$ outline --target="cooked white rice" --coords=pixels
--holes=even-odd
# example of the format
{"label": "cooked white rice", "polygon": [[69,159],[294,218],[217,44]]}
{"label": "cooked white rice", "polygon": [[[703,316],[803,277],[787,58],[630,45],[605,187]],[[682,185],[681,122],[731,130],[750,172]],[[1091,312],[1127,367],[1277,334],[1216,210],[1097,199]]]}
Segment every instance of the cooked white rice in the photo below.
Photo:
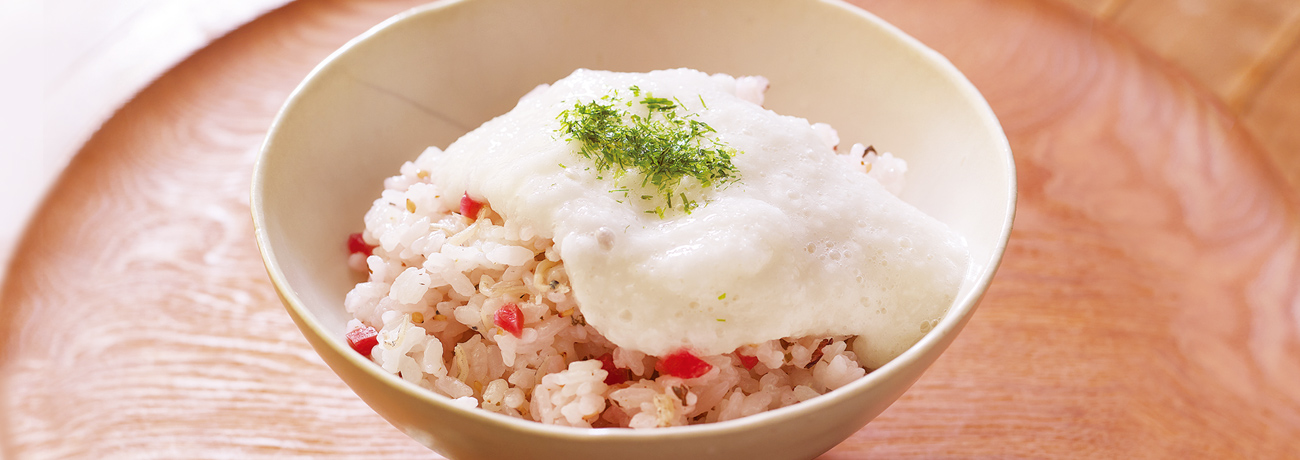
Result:
{"label": "cooked white rice", "polygon": [[[679,378],[656,371],[658,358],[615,346],[585,322],[572,296],[563,264],[551,240],[538,237],[485,204],[476,217],[443,207],[442,194],[460,195],[463,191],[444,191],[428,180],[428,153],[402,166],[400,175],[386,179],[384,192],[365,217],[364,241],[375,248],[369,257],[355,252],[348,263],[369,277],[346,295],[345,306],[355,317],[348,329],[372,327],[380,332],[369,357],[388,372],[463,405],[540,422],[567,426],[648,428],[716,422],[741,417],[807,400],[860,378],[868,372],[859,365],[846,336],[788,338],[744,346],[729,354],[699,357],[713,367],[698,378]],[[907,165],[887,154],[877,155],[857,144],[842,156],[847,166],[867,170],[890,188],[897,188]],[[516,304],[524,316],[519,338],[494,324],[494,315],[506,304]],[[599,358],[606,354],[629,381],[612,384]],[[827,144],[839,143],[835,132],[827,127]]]}

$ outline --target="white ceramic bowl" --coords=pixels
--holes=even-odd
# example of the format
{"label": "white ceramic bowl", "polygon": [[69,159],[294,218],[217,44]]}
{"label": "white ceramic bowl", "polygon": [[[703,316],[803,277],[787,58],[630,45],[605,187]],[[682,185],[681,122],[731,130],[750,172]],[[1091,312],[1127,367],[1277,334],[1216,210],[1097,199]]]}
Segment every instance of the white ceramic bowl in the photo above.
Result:
{"label": "white ceramic bowl", "polygon": [[[1014,167],[1008,143],[993,113],[975,88],[943,57],[870,14],[836,1],[780,0],[663,0],[652,2],[625,0],[473,0],[439,2],[398,15],[347,44],[315,69],[289,99],[271,128],[256,169],[251,202],[257,238],[270,276],[293,320],[330,367],[382,416],[416,440],[451,458],[810,458],[838,444],[884,410],[918,379],[966,324],[999,263],[1011,227],[1015,201]],[[354,279],[346,264],[345,238],[363,227],[361,217],[382,189],[382,180],[430,145],[443,147],[479,124],[510,109],[519,97],[538,84],[552,82],[581,67],[627,72],[683,67],[739,75],[762,75],[771,79],[767,108],[835,126],[844,140],[872,143],[908,160],[910,170],[903,198],[951,226],[968,239],[974,264],[956,300],[939,324],[904,354],[852,384],[806,402],[733,421],[696,426],[645,430],[554,427],[460,407],[387,373],[350,349],[343,338],[349,316],[341,304]]]}

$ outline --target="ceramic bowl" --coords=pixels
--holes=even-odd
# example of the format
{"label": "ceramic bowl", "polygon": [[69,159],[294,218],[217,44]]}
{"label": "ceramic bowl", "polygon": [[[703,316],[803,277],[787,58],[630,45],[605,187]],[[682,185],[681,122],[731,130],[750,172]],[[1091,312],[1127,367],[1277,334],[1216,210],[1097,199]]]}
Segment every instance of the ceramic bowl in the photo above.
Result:
{"label": "ceramic bowl", "polygon": [[[920,377],[966,324],[998,265],[1010,231],[1015,205],[1014,167],[1007,140],[985,99],[945,58],[871,14],[837,1],[779,0],[550,0],[468,0],[434,3],[398,15],[348,43],[318,66],[293,93],[271,127],[255,171],[252,206],[257,238],[269,275],[294,321],[325,362],[373,409],[413,439],[450,458],[638,459],[643,458],[811,458],[843,441],[888,407]],[[803,403],[736,420],[706,425],[645,430],[556,427],[463,408],[383,371],[346,345],[343,298],[356,280],[346,265],[345,237],[363,228],[362,216],[382,189],[382,180],[430,145],[443,147],[481,123],[512,108],[518,98],[538,84],[553,82],[579,68],[641,72],[675,67],[770,78],[767,108],[835,126],[844,140],[872,143],[908,160],[910,170],[903,198],[962,233],[971,247],[973,264],[956,300],[940,323],[905,353],[856,382]]]}

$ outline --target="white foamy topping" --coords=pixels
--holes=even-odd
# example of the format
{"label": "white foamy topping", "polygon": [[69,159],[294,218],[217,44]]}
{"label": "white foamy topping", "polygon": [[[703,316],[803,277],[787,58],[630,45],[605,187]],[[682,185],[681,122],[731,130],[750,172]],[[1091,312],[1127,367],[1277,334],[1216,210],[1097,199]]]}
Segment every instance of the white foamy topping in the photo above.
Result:
{"label": "white foamy topping", "polygon": [[[898,199],[867,174],[848,168],[824,141],[827,132],[800,118],[779,115],[754,104],[753,79],[739,85],[733,77],[683,69],[636,74],[580,70],[548,87],[530,92],[513,110],[472,131],[441,152],[431,148],[426,154],[434,180],[445,192],[443,206],[455,210],[461,189],[540,236],[554,238],[586,321],[619,346],[661,356],[684,347],[702,355],[728,353],[738,347],[783,337],[858,335],[854,348],[864,366],[877,367],[909,347],[942,316],[956,294],[969,259],[962,239],[938,221]],[[646,211],[641,189],[615,191],[640,179],[616,182],[577,154],[577,144],[563,141],[556,116],[579,101],[592,101],[617,90],[628,97],[633,84],[657,97],[674,98],[715,130],[722,141],[743,153],[733,158],[741,181],[702,193],[707,203],[688,215],[676,209],[662,218]]]}

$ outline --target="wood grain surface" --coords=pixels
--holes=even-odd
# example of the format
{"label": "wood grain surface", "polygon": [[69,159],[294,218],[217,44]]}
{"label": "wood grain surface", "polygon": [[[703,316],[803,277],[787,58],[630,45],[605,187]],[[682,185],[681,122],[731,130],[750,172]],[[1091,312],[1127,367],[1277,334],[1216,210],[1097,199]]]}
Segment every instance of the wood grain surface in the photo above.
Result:
{"label": "wood grain surface", "polygon": [[[1295,200],[1231,113],[1186,78],[1135,47],[1121,34],[1069,10],[1033,0],[937,0],[924,9],[904,0],[857,1],[948,56],[982,91],[1003,123],[1017,157],[1021,206],[1001,271],[965,332],[914,388],[877,419],[824,458],[911,457],[1295,458],[1300,431],[1300,223]],[[72,162],[21,241],[0,298],[0,441],[4,458],[237,458],[292,457],[435,458],[370,411],[318,359],[290,321],[265,277],[252,236],[247,199],[252,162],[273,114],[299,80],[331,51],[359,32],[418,1],[301,0],[255,21],[214,43],[163,76],[113,117]]]}
{"label": "wood grain surface", "polygon": [[1295,128],[1300,116],[1300,53],[1300,1],[1292,0],[1056,0],[1079,9],[1099,21],[1110,25],[1162,58],[1178,66],[1191,77],[1225,102],[1231,111],[1239,116],[1248,130],[1262,142],[1274,166],[1295,190],[1300,190],[1300,130]]}
{"label": "wood grain surface", "polygon": [[7,0],[0,3],[0,61],[6,69],[0,77],[0,179],[0,279],[9,262],[12,249],[42,197],[81,147],[118,109],[163,73],[212,41],[289,0]]}

